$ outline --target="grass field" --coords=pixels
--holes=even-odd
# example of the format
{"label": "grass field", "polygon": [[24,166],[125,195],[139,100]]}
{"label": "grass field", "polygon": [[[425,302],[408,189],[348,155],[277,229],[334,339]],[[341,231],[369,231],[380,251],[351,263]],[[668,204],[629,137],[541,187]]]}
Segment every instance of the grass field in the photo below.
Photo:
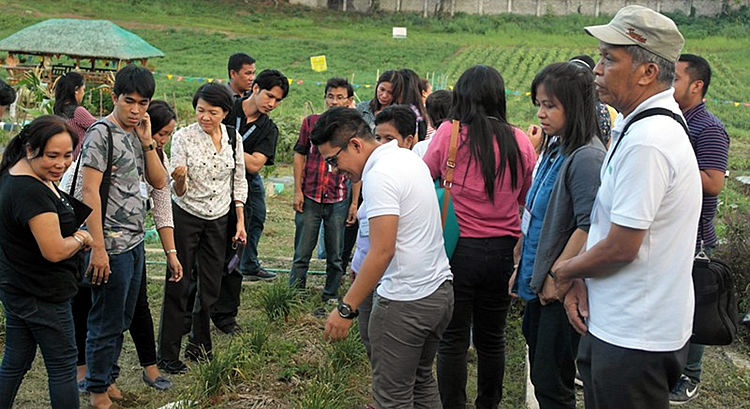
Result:
{"label": "grass field", "polygon": [[[189,101],[200,80],[226,78],[227,55],[241,50],[257,58],[259,69],[278,68],[293,80],[288,97],[272,116],[283,131],[278,156],[289,159],[308,100],[319,113],[323,108],[321,82],[332,76],[345,76],[357,85],[357,100],[371,99],[378,71],[406,66],[449,87],[467,67],[480,63],[495,66],[506,79],[509,120],[523,129],[535,121],[534,108],[525,94],[535,73],[547,64],[581,53],[597,56],[596,41],[582,32],[583,25],[602,24],[610,19],[581,16],[557,17],[488,16],[423,19],[414,15],[351,15],[243,0],[137,0],[117,1],[51,0],[23,1],[0,0],[0,38],[46,18],[61,17],[108,19],[136,33],[167,54],[165,58],[148,61],[156,71],[157,97],[176,103],[182,124],[193,121]],[[331,346],[322,341],[323,320],[313,317],[322,281],[313,279],[309,297],[291,299],[283,292],[288,275],[282,274],[277,284],[256,284],[245,287],[239,321],[248,331],[239,337],[215,336],[216,359],[209,365],[195,366],[189,374],[172,377],[177,387],[166,393],[153,392],[142,384],[133,345],[128,336],[121,360],[123,374],[118,383],[125,390],[136,392],[148,401],[143,407],[154,408],[183,398],[199,401],[198,407],[269,408],[354,408],[369,402],[369,368],[356,332],[345,343]],[[750,175],[750,107],[743,105],[750,102],[750,20],[748,13],[716,20],[675,17],[686,38],[685,51],[705,55],[714,67],[714,78],[707,99],[708,107],[726,124],[732,139],[730,165],[733,175]],[[726,352],[747,348],[742,344],[728,349],[708,348],[701,396],[687,408],[750,408],[750,373],[729,363]],[[269,211],[260,253],[267,267],[279,269],[290,268],[294,228],[289,185],[284,192],[268,199]],[[508,327],[509,346],[502,408],[520,408],[524,401],[523,360],[524,342],[519,330],[522,304],[516,303]],[[39,358],[22,386],[15,406],[19,408],[48,407],[46,376]],[[149,268],[152,310],[157,322],[161,301],[163,266],[154,265]],[[730,181],[722,209],[747,212],[747,197],[736,181]],[[309,56],[326,54],[329,70],[319,74],[310,69]],[[279,318],[268,299],[289,301],[290,311]],[[392,26],[407,26],[409,35],[404,41],[390,38]],[[268,170],[269,176],[290,176],[291,168],[283,164]],[[163,260],[159,252],[148,253],[151,261]]]}

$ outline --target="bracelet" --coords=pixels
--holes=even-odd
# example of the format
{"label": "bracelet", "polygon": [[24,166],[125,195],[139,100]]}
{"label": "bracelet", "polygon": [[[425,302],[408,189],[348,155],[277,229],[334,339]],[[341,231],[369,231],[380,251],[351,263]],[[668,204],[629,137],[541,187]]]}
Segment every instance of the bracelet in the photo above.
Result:
{"label": "bracelet", "polygon": [[555,272],[554,274],[550,269],[547,274],[554,279],[556,278]]}
{"label": "bracelet", "polygon": [[244,203],[235,203],[235,207],[238,208],[242,208],[244,207]]}
{"label": "bracelet", "polygon": [[85,246],[85,244],[83,240],[75,234],[73,234],[72,237],[78,242],[80,246],[79,249],[84,248]]}
{"label": "bracelet", "polygon": [[176,254],[177,252],[177,250],[175,249],[168,249],[170,250],[165,250],[165,254],[167,255],[172,254]]}

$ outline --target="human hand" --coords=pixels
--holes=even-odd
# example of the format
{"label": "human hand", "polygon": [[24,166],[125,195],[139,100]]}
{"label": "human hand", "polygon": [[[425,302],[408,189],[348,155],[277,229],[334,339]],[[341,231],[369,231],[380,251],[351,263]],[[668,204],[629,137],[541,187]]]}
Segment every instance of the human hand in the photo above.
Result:
{"label": "human hand", "polygon": [[514,286],[517,274],[517,267],[515,267],[513,272],[509,280],[508,285],[508,293],[511,297],[515,298],[519,297],[518,296],[517,292],[514,292],[513,288]]}
{"label": "human hand", "polygon": [[302,213],[304,212],[304,196],[301,190],[297,191],[295,191],[293,201],[293,208],[295,212]]}
{"label": "human hand", "polygon": [[143,117],[135,127],[135,131],[143,147],[153,144],[153,140],[151,132],[151,128],[150,117],[148,113],[145,113]]}
{"label": "human hand", "polygon": [[184,184],[186,180],[187,176],[187,166],[185,165],[180,165],[175,168],[171,175],[176,184]]}
{"label": "human hand", "polygon": [[183,268],[178,258],[176,253],[168,253],[167,256],[167,265],[171,275],[170,276],[169,281],[174,282],[178,282],[182,279],[183,275]]}
{"label": "human hand", "polygon": [[356,203],[352,203],[352,205],[350,205],[347,217],[346,222],[345,221],[346,226],[353,226],[357,221],[357,208]]}
{"label": "human hand", "polygon": [[237,243],[245,244],[246,243],[247,235],[245,228],[244,223],[240,222],[238,222],[236,226],[236,233],[233,237],[232,240]]}
{"label": "human hand", "polygon": [[91,253],[89,263],[86,274],[91,276],[91,281],[93,285],[107,284],[110,273],[109,258],[105,248],[101,247],[102,248],[93,247]]}
{"label": "human hand", "polygon": [[584,335],[587,333],[588,329],[585,320],[589,317],[589,313],[587,295],[587,290],[585,283],[582,279],[574,279],[570,288],[564,298],[564,307],[570,323],[579,334]]}
{"label": "human hand", "polygon": [[539,153],[543,138],[543,134],[542,130],[539,126],[531,124],[528,129],[527,135],[535,150]]}
{"label": "human hand", "polygon": [[545,279],[542,289],[539,294],[540,303],[544,306],[552,303],[558,300],[556,292],[555,284],[555,280],[552,276],[548,274]]}
{"label": "human hand", "polygon": [[324,338],[327,341],[333,343],[343,340],[348,336],[348,331],[352,324],[353,319],[346,319],[341,317],[337,309],[334,309],[329,315],[325,325]]}

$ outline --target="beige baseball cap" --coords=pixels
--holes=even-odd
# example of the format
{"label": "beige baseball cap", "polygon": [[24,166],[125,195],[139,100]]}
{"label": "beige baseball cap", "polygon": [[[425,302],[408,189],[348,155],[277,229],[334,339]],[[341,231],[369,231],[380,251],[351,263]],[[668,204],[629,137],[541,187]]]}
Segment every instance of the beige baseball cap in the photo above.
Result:
{"label": "beige baseball cap", "polygon": [[684,39],[674,22],[669,18],[646,7],[635,5],[631,5],[621,8],[613,19],[606,25],[584,27],[587,33],[603,42],[614,45],[637,45],[651,52],[672,62],[676,62],[684,43]]}

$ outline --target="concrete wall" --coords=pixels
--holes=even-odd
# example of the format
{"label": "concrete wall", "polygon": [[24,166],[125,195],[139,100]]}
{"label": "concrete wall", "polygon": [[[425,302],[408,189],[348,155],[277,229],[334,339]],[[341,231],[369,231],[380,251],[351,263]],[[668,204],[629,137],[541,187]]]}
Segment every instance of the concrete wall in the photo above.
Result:
{"label": "concrete wall", "polygon": [[[602,14],[613,15],[621,8],[627,5],[636,4],[646,6],[658,11],[671,12],[680,11],[687,15],[691,12],[691,8],[695,8],[696,14],[713,16],[721,12],[723,0],[567,0],[379,0],[379,10],[395,12],[415,12],[429,16],[434,14],[442,1],[444,13],[459,12],[470,14],[498,14],[510,12],[515,14],[534,15],[542,16],[547,14],[560,15],[579,13],[589,15],[598,15]],[[369,11],[373,0],[289,0],[292,4],[300,4],[316,8],[328,8],[342,10],[344,1],[346,1],[346,11],[365,12]],[[730,0],[731,8],[736,9],[743,5],[750,5],[750,0]]]}

